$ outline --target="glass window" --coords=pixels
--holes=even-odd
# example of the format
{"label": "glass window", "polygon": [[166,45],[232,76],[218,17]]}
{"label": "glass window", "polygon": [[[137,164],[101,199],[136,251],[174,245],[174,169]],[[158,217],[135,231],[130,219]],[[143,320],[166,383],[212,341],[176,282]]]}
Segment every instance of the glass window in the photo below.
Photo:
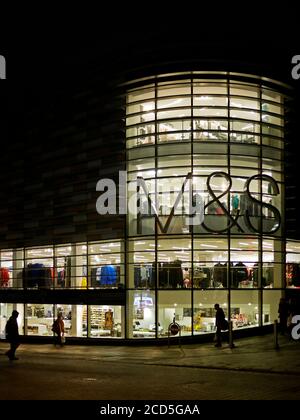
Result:
{"label": "glass window", "polygon": [[273,102],[282,103],[283,99],[282,95],[277,92],[267,89],[263,89],[262,92],[262,99],[265,100],[271,101]]}
{"label": "glass window", "polygon": [[261,110],[265,112],[268,112],[283,115],[283,108],[281,105],[273,104],[275,103],[270,103],[266,101],[262,101],[261,106]]}
{"label": "glass window", "polygon": [[194,82],[193,85],[193,91],[194,95],[203,95],[201,94],[208,95],[215,95],[213,94],[226,95],[227,93],[227,85],[224,83],[218,83],[198,82]]}
{"label": "glass window", "polygon": [[230,156],[230,167],[232,171],[235,167],[237,168],[244,167],[249,168],[253,168],[257,174],[258,172],[259,166],[259,162],[257,158],[250,156],[236,156],[232,155],[234,156]]}
{"label": "glass window", "polygon": [[255,288],[259,286],[258,275],[258,265],[259,260],[258,253],[258,241],[253,238],[232,238],[230,242],[230,256],[231,268],[230,273],[231,287],[235,289],[250,289]]}
{"label": "glass window", "polygon": [[[172,120],[174,121],[170,121],[160,122],[158,124],[158,132],[161,133],[177,131],[182,131],[191,130],[191,121],[189,120]],[[162,133],[160,137],[161,139],[162,137]]]}
{"label": "glass window", "polygon": [[243,96],[259,98],[259,91],[258,87],[244,84],[236,84],[232,83],[231,85],[230,83],[230,93],[231,97],[232,95]]}
{"label": "glass window", "polygon": [[267,174],[268,175],[272,176],[274,171],[275,174],[283,171],[283,162],[282,162],[278,160],[274,160],[266,158],[263,158],[262,161],[262,166],[263,172]]}
{"label": "glass window", "polygon": [[52,327],[54,319],[54,308],[52,304],[26,304],[26,327],[28,335],[41,336],[53,336]]}
{"label": "glass window", "polygon": [[228,127],[228,123],[226,121],[216,120],[206,120],[200,119],[198,120],[194,120],[194,140],[202,140],[206,141],[211,140],[220,141],[227,141],[228,137],[226,131]]}
{"label": "glass window", "polygon": [[[56,306],[55,304],[55,317],[56,319],[59,313],[60,315],[61,313],[64,324],[64,335],[67,336],[76,336],[75,325],[75,315],[73,318],[72,309],[72,305],[57,304]],[[74,324],[74,326],[71,325]]]}
{"label": "glass window", "polygon": [[230,118],[234,118],[241,119],[258,121],[260,120],[260,116],[259,112],[249,111],[244,111],[236,109],[231,109],[230,112]]}
{"label": "glass window", "polygon": [[24,335],[24,305],[22,304],[10,303],[0,303],[0,339],[5,339],[6,335],[5,330],[6,324],[11,315],[13,310],[17,310],[19,313],[17,320],[20,335]]}
{"label": "glass window", "polygon": [[193,106],[209,106],[209,107],[213,106],[223,107],[227,107],[228,103],[228,98],[225,96],[214,96],[202,95],[200,96],[194,96],[193,99]]}
{"label": "glass window", "polygon": [[262,144],[266,146],[275,147],[281,149],[283,149],[283,146],[284,144],[282,140],[277,138],[273,138],[268,136],[263,136],[262,139]]}
{"label": "glass window", "polygon": [[75,252],[74,248],[70,245],[64,246],[57,246],[55,249],[55,270],[54,274],[55,278],[55,287],[58,288],[65,288],[65,287],[69,288],[74,281],[72,276],[74,270],[75,262]]}
{"label": "glass window", "polygon": [[223,108],[217,107],[219,108],[210,107],[206,107],[196,108],[196,106],[193,110],[193,115],[196,117],[217,117],[215,118],[222,117],[227,117],[228,115],[228,110],[227,108]]}
{"label": "glass window", "polygon": [[124,308],[120,306],[111,306],[109,305],[105,306],[93,305],[88,306],[89,314],[89,337],[94,338],[124,338],[124,315],[123,317]]}
{"label": "glass window", "polygon": [[300,288],[300,242],[294,241],[287,241],[286,246],[286,271],[285,275],[286,279],[286,286],[289,288]]}
{"label": "glass window", "polygon": [[260,142],[260,136],[257,136],[251,133],[245,132],[247,133],[239,132],[231,132],[230,135],[230,142],[250,143],[255,144],[253,143],[259,144]]}
{"label": "glass window", "polygon": [[128,288],[143,289],[155,288],[156,278],[155,249],[155,240],[150,240],[143,238],[139,238],[141,239],[131,241],[128,243],[129,251],[127,256],[128,268],[127,266]]}
{"label": "glass window", "polygon": [[263,161],[266,160],[270,159],[273,160],[282,161],[283,159],[283,155],[282,151],[277,149],[266,147],[262,147],[262,157]]}
{"label": "glass window", "polygon": [[228,128],[227,121],[223,120],[217,120],[195,119],[194,122],[193,126],[194,130],[202,131],[203,130],[215,130],[226,131]]}
{"label": "glass window", "polygon": [[[9,284],[11,284],[13,288],[17,288],[19,289],[23,288],[23,278],[24,256],[24,249],[14,249],[13,251],[12,272],[12,276],[11,280]],[[4,261],[2,262],[1,263],[1,267],[5,267]],[[9,267],[6,266],[6,268],[9,272]],[[9,274],[10,276],[10,271]]]}
{"label": "glass window", "polygon": [[70,244],[62,246],[55,246],[55,255],[54,278],[56,288],[83,288],[83,289],[87,287],[87,259],[86,255],[87,251],[87,245],[84,243],[80,244]]}
{"label": "glass window", "polygon": [[[251,121],[240,121],[236,120],[235,122],[234,120],[230,122],[230,130],[233,131],[238,131],[246,133],[260,133],[260,124],[255,123]],[[246,117],[249,119],[250,115]],[[233,117],[233,115],[230,116]]]}
{"label": "glass window", "polygon": [[55,278],[54,265],[54,251],[52,245],[47,247],[35,248],[29,248],[25,250],[25,269],[23,275],[23,282],[24,288],[37,288],[42,289],[54,287]]}
{"label": "glass window", "polygon": [[168,133],[167,130],[162,130],[162,134],[158,134],[160,135],[157,137],[159,143],[167,142],[180,141],[190,141],[191,137],[191,133],[187,132],[186,133],[182,132],[174,133],[172,131],[172,134],[170,129]]}
{"label": "glass window", "polygon": [[[135,124],[142,123],[155,120],[155,113],[153,112],[147,112],[149,113],[145,113],[136,115],[129,117],[126,118],[126,126],[134,125]],[[142,130],[142,128],[139,129]]]}
{"label": "glass window", "polygon": [[227,288],[227,272],[228,250],[228,243],[226,238],[211,239],[211,238],[200,237],[194,239],[194,257],[193,280],[194,288],[199,288],[203,289],[210,288]]}
{"label": "glass window", "polygon": [[13,251],[7,250],[5,251],[1,251],[0,254],[0,288],[4,288],[13,287],[14,279],[17,275],[18,273],[14,271],[13,255]]}
{"label": "glass window", "polygon": [[280,299],[282,296],[282,291],[268,290],[264,290],[263,292],[262,321],[263,325],[274,324],[274,320],[278,320],[278,311]]}
{"label": "glass window", "polygon": [[231,95],[230,100],[230,107],[235,108],[243,108],[250,109],[259,110],[259,102],[258,100],[254,100],[246,99],[239,97],[232,97]]}
{"label": "glass window", "polygon": [[126,114],[128,115],[137,113],[141,113],[148,112],[155,109],[155,102],[153,101],[146,101],[148,102],[137,103],[132,105],[128,105],[126,108]]}
{"label": "glass window", "polygon": [[213,172],[214,168],[222,168],[223,171],[223,167],[228,165],[227,158],[227,156],[217,155],[208,155],[204,154],[202,155],[196,154],[198,155],[194,155],[193,159],[194,169],[198,166],[202,166],[202,171],[205,169],[208,175]]}
{"label": "glass window", "polygon": [[[148,146],[152,144],[155,144],[155,137],[153,136],[139,136],[141,137],[131,139],[126,141],[126,147],[129,149],[134,147],[143,146]],[[142,149],[142,151],[140,150],[136,151],[136,150],[131,152],[128,156],[128,161],[131,157],[133,158],[137,157],[140,158],[141,156],[145,156],[145,157],[149,156],[154,155],[154,151],[150,149],[151,150]]]}
{"label": "glass window", "polygon": [[193,299],[194,303],[193,318],[193,334],[195,335],[206,334],[215,332],[215,318],[216,312],[214,308],[214,304],[218,303],[223,310],[225,314],[226,319],[228,319],[228,297],[226,291],[216,290],[211,291],[194,291]]}
{"label": "glass window", "polygon": [[57,304],[55,307],[55,319],[60,312],[63,318],[64,324],[65,335],[71,337],[87,337],[87,307],[84,305],[78,305]]}
{"label": "glass window", "polygon": [[172,98],[160,100],[157,101],[157,109],[169,108],[186,107],[190,107],[191,105],[191,98],[189,97],[177,97],[179,98],[173,97],[175,98]]}
{"label": "glass window", "polygon": [[[178,144],[159,145],[157,149],[157,152],[158,156],[180,155],[190,153],[191,151],[191,144],[189,143],[185,143],[184,145],[183,141],[178,148]],[[190,133],[184,133],[184,139],[182,140],[188,140],[190,137]],[[168,133],[164,135],[168,136]],[[168,139],[168,137],[165,138]]]}
{"label": "glass window", "polygon": [[149,146],[145,147],[144,147],[131,150],[128,150],[127,153],[128,160],[135,159],[146,158],[155,156],[155,148],[151,146],[152,147]]}
{"label": "glass window", "polygon": [[49,258],[53,257],[54,252],[53,251],[53,247],[51,246],[46,246],[48,247],[32,248],[27,248],[25,252],[25,258],[28,260],[33,260],[44,259],[48,260]]}
{"label": "glass window", "polygon": [[144,142],[145,138],[150,136],[150,135],[155,133],[155,124],[139,124],[126,129],[126,136],[127,138],[134,137],[138,137],[137,141],[140,141],[140,144],[138,142],[138,145],[143,145],[143,140]]}
{"label": "glass window", "polygon": [[263,113],[262,116],[262,121],[265,123],[269,123],[275,125],[283,126],[284,125],[284,121],[283,118],[278,117],[271,114]]}
{"label": "glass window", "polygon": [[230,147],[231,157],[232,155],[247,156],[255,156],[255,157],[259,158],[260,152],[260,148],[258,147],[254,147],[247,144],[231,144]]}
{"label": "glass window", "polygon": [[231,291],[231,304],[230,308],[231,320],[233,323],[233,329],[239,329],[246,328],[255,327],[259,325],[259,310],[258,291]]}
{"label": "glass window", "polygon": [[227,155],[228,151],[227,150],[227,145],[225,144],[217,143],[219,144],[213,143],[199,143],[195,142],[193,146],[194,152],[195,153],[201,153],[223,155]]}
{"label": "glass window", "polygon": [[178,288],[190,288],[192,285],[191,260],[191,244],[190,239],[174,238],[168,239],[160,239],[157,246],[158,248],[157,256],[158,260],[158,283],[159,288],[175,289]]}
{"label": "glass window", "polygon": [[[191,165],[191,157],[188,155],[179,156],[177,155],[178,156],[159,157],[158,160],[158,168],[171,167],[175,167],[173,168],[180,167],[187,167]],[[158,170],[158,174],[160,173]],[[188,172],[187,170],[186,173]]]}
{"label": "glass window", "polygon": [[145,89],[140,89],[134,90],[129,92],[127,96],[127,102],[128,104],[134,102],[141,101],[145,101],[149,99],[154,99],[155,95],[154,85],[151,85]]}
{"label": "glass window", "polygon": [[188,84],[167,84],[165,85],[159,84],[157,92],[158,97],[169,96],[186,95],[190,95],[191,93],[191,85],[190,83]]}
{"label": "glass window", "polygon": [[274,126],[268,125],[270,124],[263,123],[262,126],[262,134],[270,136],[273,136],[283,138],[283,130],[282,128],[278,128]]}
{"label": "glass window", "polygon": [[[174,322],[178,324],[181,328],[181,336],[190,336],[192,333],[192,317],[191,296],[191,292],[187,291],[160,291],[158,295],[158,337],[168,337],[168,332],[170,324]],[[171,335],[169,337],[178,337],[179,334],[175,336]]]}
{"label": "glass window", "polygon": [[282,241],[270,239],[264,239],[262,243],[263,251],[262,259],[263,263],[263,268],[262,287],[267,288],[279,288],[283,287],[284,269],[283,265],[284,251],[284,244]]}
{"label": "glass window", "polygon": [[155,293],[150,291],[128,291],[128,307],[127,320],[128,334],[129,338],[155,338],[156,334],[155,302]]}
{"label": "glass window", "polygon": [[129,161],[127,167],[128,171],[143,171],[149,169],[153,169],[154,165],[155,167],[155,161],[154,163],[153,159],[135,159],[137,160],[133,160]]}
{"label": "glass window", "polygon": [[98,287],[103,288],[116,288],[120,286],[120,284],[124,284],[123,252],[120,252],[122,246],[120,241],[104,241],[102,242],[89,243],[88,249],[89,255],[89,274],[88,272],[89,281],[88,286],[92,288]]}

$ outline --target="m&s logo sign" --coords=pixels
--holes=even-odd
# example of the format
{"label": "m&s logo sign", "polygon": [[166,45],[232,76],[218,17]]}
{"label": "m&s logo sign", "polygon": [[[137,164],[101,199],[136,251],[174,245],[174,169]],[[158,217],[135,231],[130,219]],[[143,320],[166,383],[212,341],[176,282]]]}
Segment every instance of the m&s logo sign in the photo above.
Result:
{"label": "m&s logo sign", "polygon": [[6,61],[4,56],[0,55],[0,79],[6,79]]}

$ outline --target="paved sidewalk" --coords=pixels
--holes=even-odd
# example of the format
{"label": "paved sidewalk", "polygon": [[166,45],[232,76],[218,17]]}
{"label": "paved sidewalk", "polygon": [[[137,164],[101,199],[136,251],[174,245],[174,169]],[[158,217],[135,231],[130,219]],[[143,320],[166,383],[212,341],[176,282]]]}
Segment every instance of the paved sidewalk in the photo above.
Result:
{"label": "paved sidewalk", "polygon": [[[263,336],[244,338],[235,341],[236,348],[230,349],[227,343],[224,343],[222,348],[215,348],[213,343],[197,344],[164,346],[104,346],[98,345],[90,346],[67,345],[62,348],[57,348],[49,344],[22,344],[16,352],[22,361],[22,354],[29,356],[34,353],[42,357],[52,355],[56,357],[71,359],[76,363],[82,360],[96,360],[129,364],[139,364],[159,366],[171,366],[227,370],[260,372],[281,373],[296,375],[300,375],[300,340],[296,342],[284,336],[279,336],[279,350],[274,350],[273,334]],[[0,342],[0,354],[4,355],[9,343]]]}

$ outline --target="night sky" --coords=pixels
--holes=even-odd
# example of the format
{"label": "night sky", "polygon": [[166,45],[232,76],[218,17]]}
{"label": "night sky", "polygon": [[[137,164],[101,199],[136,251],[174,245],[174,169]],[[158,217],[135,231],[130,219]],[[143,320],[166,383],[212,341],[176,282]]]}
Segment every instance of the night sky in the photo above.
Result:
{"label": "night sky", "polygon": [[[254,71],[264,69],[275,77],[281,78],[295,87],[299,97],[300,81],[294,82],[291,77],[291,58],[300,52],[299,31],[293,20],[294,13],[291,9],[287,17],[282,13],[276,19],[271,15],[258,18],[260,12],[253,10],[253,14],[241,13],[240,17],[227,21],[222,14],[206,15],[203,10],[201,15],[188,10],[182,13],[174,11],[172,13],[146,14],[141,13],[136,16],[108,13],[100,15],[98,20],[89,22],[83,18],[83,22],[68,20],[65,27],[62,22],[39,20],[31,31],[25,27],[9,44],[9,49],[0,39],[0,54],[5,55],[7,60],[7,75],[9,82],[9,110],[14,113],[18,111],[25,113],[38,100],[47,104],[50,96],[67,87],[75,87],[89,78],[91,73],[97,73],[107,79],[118,73],[143,66],[150,67],[156,64],[187,60],[207,61],[213,64],[220,60],[234,64],[233,68],[245,63]],[[1,87],[3,98],[5,90]]]}

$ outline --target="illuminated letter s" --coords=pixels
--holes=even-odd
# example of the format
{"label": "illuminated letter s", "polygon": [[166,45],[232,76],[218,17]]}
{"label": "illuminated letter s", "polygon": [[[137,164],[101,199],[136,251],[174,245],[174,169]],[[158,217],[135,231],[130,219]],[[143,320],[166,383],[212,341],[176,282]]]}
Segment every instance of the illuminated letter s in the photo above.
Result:
{"label": "illuminated letter s", "polygon": [[[246,181],[244,189],[246,193],[248,200],[262,207],[268,208],[274,215],[275,220],[272,228],[264,231],[262,227],[262,233],[266,234],[270,233],[274,233],[280,228],[281,222],[281,217],[280,213],[278,209],[272,205],[259,200],[252,196],[250,190],[250,183],[254,180],[262,181],[264,180],[269,182],[272,186],[274,190],[274,194],[277,195],[279,194],[279,190],[278,186],[276,182],[273,178],[268,175],[264,174],[259,174],[251,177]],[[257,233],[261,232],[251,223],[250,216],[248,209],[246,209],[245,214],[245,221],[249,229]],[[261,222],[262,224],[262,219]]]}

